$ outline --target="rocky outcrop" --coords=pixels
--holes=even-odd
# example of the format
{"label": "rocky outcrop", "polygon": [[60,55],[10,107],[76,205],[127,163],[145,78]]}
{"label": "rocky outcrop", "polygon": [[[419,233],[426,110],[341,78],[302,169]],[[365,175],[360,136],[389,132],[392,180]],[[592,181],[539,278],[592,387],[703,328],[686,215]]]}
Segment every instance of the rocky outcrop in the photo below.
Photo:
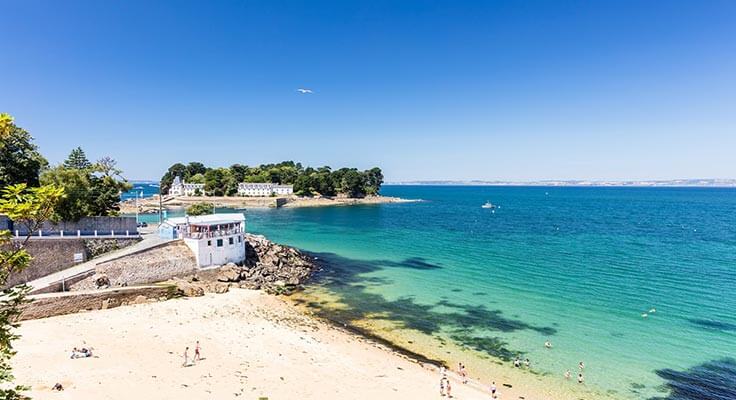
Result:
{"label": "rocky outcrop", "polygon": [[229,287],[233,286],[251,289],[260,289],[273,294],[289,294],[301,288],[301,285],[307,281],[317,267],[312,258],[296,249],[274,243],[260,235],[246,234],[246,260],[243,266],[230,263],[220,267],[209,268],[184,277],[185,281],[193,285],[200,287],[206,292],[221,293],[227,291]]}
{"label": "rocky outcrop", "polygon": [[313,258],[292,247],[284,246],[274,243],[262,236],[258,235],[246,234],[246,262],[241,274],[241,286],[257,289],[263,289],[268,292],[283,293],[290,293],[306,282],[317,268]]}

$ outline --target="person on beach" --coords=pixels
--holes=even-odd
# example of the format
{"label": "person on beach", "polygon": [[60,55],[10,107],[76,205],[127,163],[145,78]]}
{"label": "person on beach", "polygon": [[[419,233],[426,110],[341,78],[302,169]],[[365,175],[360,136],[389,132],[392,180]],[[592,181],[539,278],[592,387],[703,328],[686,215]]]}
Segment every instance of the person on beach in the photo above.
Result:
{"label": "person on beach", "polygon": [[571,377],[571,373],[569,369],[564,373],[564,375],[565,379],[569,380]]}
{"label": "person on beach", "polygon": [[193,362],[196,362],[201,360],[201,352],[200,354],[201,349],[199,341],[196,341],[195,347],[195,351],[193,359]]}
{"label": "person on beach", "polygon": [[525,367],[530,368],[530,361],[527,357],[524,362]]}
{"label": "person on beach", "polygon": [[584,361],[580,361],[578,367],[579,365],[579,369],[582,371],[585,367],[584,363],[582,362]]}
{"label": "person on beach", "polygon": [[182,366],[184,367],[188,366],[188,361],[189,361],[188,357],[188,353],[189,347],[187,346],[183,354],[183,358],[184,360]]}
{"label": "person on beach", "polygon": [[445,395],[445,378],[443,377],[441,377],[440,382],[440,394],[443,398]]}
{"label": "person on beach", "polygon": [[579,384],[582,384],[584,382],[584,378],[582,373],[579,373],[577,379]]}
{"label": "person on beach", "polygon": [[449,379],[447,379],[446,382],[446,390],[447,396],[448,398],[452,398],[451,391],[451,384]]}
{"label": "person on beach", "polygon": [[465,366],[463,363],[459,363],[459,366],[458,371],[462,379],[462,383],[465,384],[468,382],[466,368],[465,370]]}
{"label": "person on beach", "polygon": [[496,396],[497,388],[494,380],[490,388],[492,396],[494,399],[498,396]]}
{"label": "person on beach", "polygon": [[514,361],[514,366],[518,368],[519,368],[521,363],[519,357],[517,356]]}

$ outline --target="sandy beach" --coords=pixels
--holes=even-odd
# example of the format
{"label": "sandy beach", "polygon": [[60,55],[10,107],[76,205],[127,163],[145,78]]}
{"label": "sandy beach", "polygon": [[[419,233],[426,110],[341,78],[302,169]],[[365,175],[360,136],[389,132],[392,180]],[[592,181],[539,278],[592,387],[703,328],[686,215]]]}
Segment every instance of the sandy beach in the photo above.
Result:
{"label": "sandy beach", "polygon": [[[22,337],[17,343],[18,354],[13,361],[17,382],[31,387],[29,395],[36,399],[182,399],[242,398],[251,399],[416,399],[439,398],[439,373],[436,366],[418,363],[386,347],[305,315],[279,298],[256,291],[233,289],[225,294],[150,303],[28,321],[24,322],[19,330]],[[486,399],[491,397],[485,387],[474,383],[463,385],[451,374],[454,399]],[[497,382],[502,398],[552,398],[530,387],[515,386],[510,389]],[[186,367],[182,366],[184,349],[189,345],[189,358],[193,357],[196,340],[201,342],[203,360]],[[69,359],[73,347],[92,347],[94,358]],[[51,391],[51,387],[58,382],[64,386],[64,392]]]}

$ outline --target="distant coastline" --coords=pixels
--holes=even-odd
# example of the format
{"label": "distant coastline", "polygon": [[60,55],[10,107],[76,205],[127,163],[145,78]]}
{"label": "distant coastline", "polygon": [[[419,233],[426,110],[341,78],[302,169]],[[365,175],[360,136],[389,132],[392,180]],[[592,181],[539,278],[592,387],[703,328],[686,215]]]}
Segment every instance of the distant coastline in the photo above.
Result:
{"label": "distant coastline", "polygon": [[495,181],[473,180],[428,180],[388,182],[384,185],[406,185],[461,186],[534,186],[557,187],[718,187],[729,188],[736,187],[736,179],[675,179],[673,180],[627,180],[623,181],[585,180],[550,180],[528,181],[524,182],[520,181]]}

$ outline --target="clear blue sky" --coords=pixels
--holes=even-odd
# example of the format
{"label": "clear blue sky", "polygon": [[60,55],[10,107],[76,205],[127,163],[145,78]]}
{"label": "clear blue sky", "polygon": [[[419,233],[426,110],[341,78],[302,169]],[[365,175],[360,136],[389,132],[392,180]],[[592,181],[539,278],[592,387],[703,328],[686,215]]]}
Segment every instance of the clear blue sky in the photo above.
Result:
{"label": "clear blue sky", "polygon": [[[372,1],[101,1],[22,1],[2,1],[0,111],[13,114],[19,124],[29,130],[52,163],[60,162],[72,148],[81,145],[93,159],[107,154],[118,159],[128,178],[157,178],[173,162],[200,161],[210,165],[253,164],[291,159],[312,165],[382,167],[388,180],[439,179],[656,179],[701,177],[736,178],[736,1]],[[311,95],[298,94],[297,87],[314,89]]]}

